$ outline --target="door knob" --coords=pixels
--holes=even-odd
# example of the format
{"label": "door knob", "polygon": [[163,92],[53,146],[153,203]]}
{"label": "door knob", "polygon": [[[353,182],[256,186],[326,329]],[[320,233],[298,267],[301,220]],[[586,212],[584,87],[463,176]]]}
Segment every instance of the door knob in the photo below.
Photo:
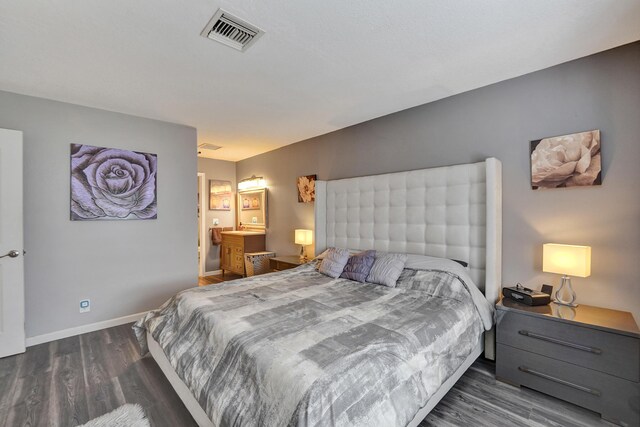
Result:
{"label": "door knob", "polygon": [[21,253],[17,250],[10,250],[7,254],[0,256],[0,258],[2,258],[7,257],[7,256],[11,258],[15,258],[19,256],[20,254]]}

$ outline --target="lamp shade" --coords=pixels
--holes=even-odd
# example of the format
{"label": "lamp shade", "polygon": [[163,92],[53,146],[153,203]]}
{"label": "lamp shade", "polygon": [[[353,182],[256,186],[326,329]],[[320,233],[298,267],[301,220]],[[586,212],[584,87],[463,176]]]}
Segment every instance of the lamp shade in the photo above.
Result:
{"label": "lamp shade", "polygon": [[295,244],[306,245],[311,245],[313,240],[313,232],[312,230],[302,229],[296,229],[295,232]]}
{"label": "lamp shade", "polygon": [[590,276],[591,271],[591,247],[587,246],[568,245],[548,243],[543,245],[543,271],[553,273],[579,277],[586,277]]}

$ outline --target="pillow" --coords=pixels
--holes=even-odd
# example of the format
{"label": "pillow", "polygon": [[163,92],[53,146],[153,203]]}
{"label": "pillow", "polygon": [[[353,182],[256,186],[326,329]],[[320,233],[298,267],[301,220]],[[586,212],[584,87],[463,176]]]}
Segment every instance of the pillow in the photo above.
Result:
{"label": "pillow", "polygon": [[[325,258],[327,256],[326,255],[331,248],[325,250],[314,258],[314,260],[321,260]],[[347,249],[349,252],[349,256],[351,256],[362,252],[362,250],[358,249]]]}
{"label": "pillow", "polygon": [[334,248],[327,249],[327,251],[318,268],[319,272],[333,278],[339,277],[348,261],[350,255],[348,249]]}
{"label": "pillow", "polygon": [[368,250],[351,256],[346,264],[340,277],[361,282],[365,282],[374,263],[376,251],[374,250]]}
{"label": "pillow", "polygon": [[374,264],[367,278],[367,282],[391,287],[395,287],[397,281],[400,276],[407,260],[407,254],[390,253],[386,253],[376,256]]}

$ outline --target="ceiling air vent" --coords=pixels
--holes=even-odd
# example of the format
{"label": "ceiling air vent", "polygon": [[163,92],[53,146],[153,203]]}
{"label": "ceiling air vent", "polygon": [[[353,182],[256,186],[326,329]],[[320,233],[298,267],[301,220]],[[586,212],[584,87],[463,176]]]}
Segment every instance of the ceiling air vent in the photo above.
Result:
{"label": "ceiling air vent", "polygon": [[223,147],[207,143],[201,143],[203,144],[199,144],[198,147],[199,149],[216,150],[217,150]]}
{"label": "ceiling air vent", "polygon": [[220,9],[218,10],[201,33],[201,35],[208,38],[219,42],[240,51],[244,51],[256,41],[263,33],[260,29]]}

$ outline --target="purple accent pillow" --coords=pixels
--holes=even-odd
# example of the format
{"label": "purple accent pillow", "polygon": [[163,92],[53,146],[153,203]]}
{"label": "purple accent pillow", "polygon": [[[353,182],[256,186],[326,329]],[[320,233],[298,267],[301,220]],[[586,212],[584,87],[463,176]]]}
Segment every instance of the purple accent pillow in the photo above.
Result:
{"label": "purple accent pillow", "polygon": [[375,261],[376,250],[368,250],[351,256],[346,264],[340,277],[360,282],[365,282]]}

